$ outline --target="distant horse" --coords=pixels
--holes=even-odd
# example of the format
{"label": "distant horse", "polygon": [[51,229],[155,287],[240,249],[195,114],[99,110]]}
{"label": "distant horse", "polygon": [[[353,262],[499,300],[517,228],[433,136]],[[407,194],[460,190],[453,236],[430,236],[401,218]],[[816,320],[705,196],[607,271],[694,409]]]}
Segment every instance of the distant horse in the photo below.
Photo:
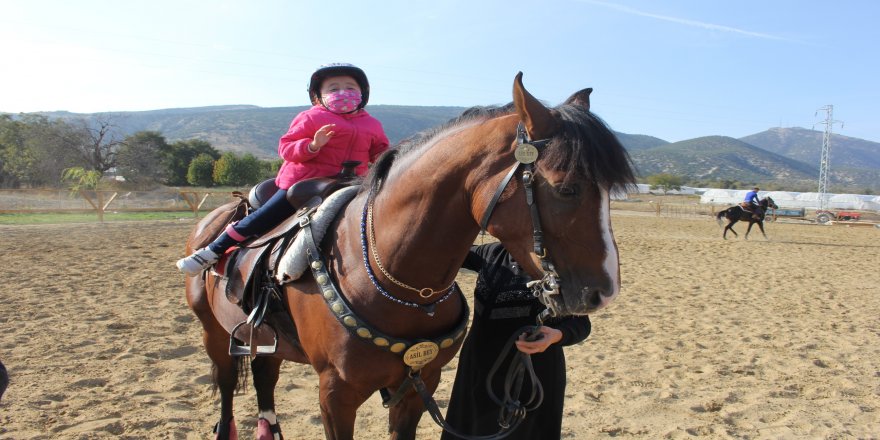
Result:
{"label": "distant horse", "polygon": [[723,237],[726,241],[726,234],[728,230],[738,237],[736,231],[732,229],[733,225],[739,221],[748,221],[749,225],[744,238],[747,240],[752,226],[757,223],[765,239],[769,239],[764,230],[763,222],[768,208],[778,209],[778,207],[772,199],[768,196],[759,201],[762,213],[755,219],[752,212],[746,211],[742,206],[737,205],[719,212],[716,217],[719,226],[723,226],[722,218],[726,218],[729,222],[724,228],[723,233]]}
{"label": "distant horse", "polygon": [[[590,89],[580,90],[559,106],[548,110],[522,86],[521,73],[514,78],[513,104],[500,108],[477,108],[436,130],[385,154],[379,159],[353,199],[331,225],[320,247],[326,272],[309,274],[281,286],[281,296],[298,338],[292,340],[281,337],[274,355],[254,357],[250,364],[259,407],[258,436],[262,439],[280,438],[274,407],[274,391],[283,359],[312,365],[318,375],[320,410],[327,439],[352,439],[357,409],[378,390],[396,391],[413,371],[407,363],[407,341],[430,341],[458,328],[462,330],[437,344],[436,357],[417,370],[431,395],[439,384],[441,367],[453,359],[462,342],[468,304],[453,282],[481,227],[499,239],[538,284],[536,291],[552,315],[584,315],[607,305],[620,289],[619,257],[610,222],[610,192],[633,183],[633,170],[628,154],[605,124],[588,110]],[[221,440],[235,435],[233,397],[243,365],[229,354],[230,331],[248,317],[215,286],[216,276],[210,273],[186,279],[187,301],[203,325],[204,346],[213,364],[215,385],[220,388],[221,416],[215,428]],[[393,439],[414,439],[424,405],[415,391],[409,389],[389,411],[389,430]],[[353,312],[351,321],[339,318],[324,299],[334,282],[345,301]],[[218,216],[212,212],[196,227],[187,243],[187,254],[204,238],[211,220]]]}

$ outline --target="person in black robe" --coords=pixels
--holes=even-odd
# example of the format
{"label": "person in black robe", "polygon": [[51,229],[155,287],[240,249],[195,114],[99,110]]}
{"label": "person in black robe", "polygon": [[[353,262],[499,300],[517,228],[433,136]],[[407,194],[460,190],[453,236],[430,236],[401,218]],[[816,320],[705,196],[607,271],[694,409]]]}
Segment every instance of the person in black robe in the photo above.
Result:
{"label": "person in black robe", "polygon": [[[473,246],[462,267],[478,272],[474,296],[474,317],[470,331],[461,349],[457,371],[445,421],[461,435],[487,435],[497,433],[500,429],[498,422],[499,408],[486,391],[486,378],[509,338],[523,326],[536,324],[537,315],[545,308],[526,285],[531,279],[518,265],[500,243]],[[566,381],[566,366],[562,347],[578,343],[586,339],[592,328],[587,315],[547,319],[540,328],[541,338],[533,342],[525,341],[522,337],[516,343],[516,349],[531,355],[534,370],[543,387],[544,394],[543,404],[528,413],[525,419],[506,439],[560,439]],[[512,349],[493,381],[495,396],[503,396],[504,373],[513,353]],[[460,438],[444,430],[441,440],[456,440]],[[532,387],[527,376],[522,388],[526,395]]]}

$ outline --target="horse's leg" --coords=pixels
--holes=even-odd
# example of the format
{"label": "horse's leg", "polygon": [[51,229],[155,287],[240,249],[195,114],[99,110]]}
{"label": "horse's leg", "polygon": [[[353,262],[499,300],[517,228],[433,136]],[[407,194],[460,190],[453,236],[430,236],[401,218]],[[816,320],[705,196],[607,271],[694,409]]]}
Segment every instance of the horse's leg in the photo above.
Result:
{"label": "horse's leg", "polygon": [[763,221],[757,222],[757,223],[761,232],[765,239],[765,240],[769,240],[769,239],[766,234],[763,225]]}
{"label": "horse's leg", "polygon": [[258,356],[252,360],[251,365],[253,381],[257,396],[259,415],[256,437],[257,440],[279,440],[283,439],[275,411],[274,391],[278,381],[280,369],[283,360],[279,358]]}
{"label": "horse's leg", "polygon": [[[396,405],[389,410],[389,430],[392,440],[410,440],[416,438],[416,432],[419,421],[425,409],[420,397],[415,393],[410,393]],[[431,377],[422,377],[428,391],[432,395],[436,389],[440,379],[439,372]]]}
{"label": "horse's leg", "polygon": [[745,240],[748,240],[749,234],[755,222],[750,220],[749,223],[747,230],[745,234]]}
{"label": "horse's leg", "polygon": [[339,377],[338,373],[334,370],[326,370],[320,373],[320,387],[319,396],[320,406],[325,435],[328,440],[348,440],[353,439],[354,426],[357,410],[367,399],[370,395],[363,395]]}
{"label": "horse's leg", "polygon": [[734,229],[733,230],[733,225],[737,223],[739,221],[735,219],[732,219],[725,228],[724,232],[723,237],[726,241],[726,233],[728,230],[733,233],[735,237],[738,237],[738,235]]}
{"label": "horse's leg", "polygon": [[200,280],[196,277],[188,277],[187,284],[187,299],[190,307],[202,323],[203,329],[203,343],[207,353],[212,362],[212,375],[215,386],[220,390],[221,400],[221,415],[220,420],[215,426],[216,440],[237,440],[237,432],[233,417],[233,403],[234,393],[238,383],[239,362],[228,354],[229,335],[213,315],[207,299],[208,294]]}

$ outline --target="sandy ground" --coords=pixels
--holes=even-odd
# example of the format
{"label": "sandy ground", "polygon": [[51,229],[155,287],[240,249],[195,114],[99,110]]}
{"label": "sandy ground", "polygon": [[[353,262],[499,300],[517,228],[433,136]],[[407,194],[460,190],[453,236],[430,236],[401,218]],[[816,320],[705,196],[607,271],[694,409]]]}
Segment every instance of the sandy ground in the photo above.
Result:
{"label": "sandy ground", "polygon": [[[585,343],[567,349],[569,371],[563,438],[877,438],[880,434],[880,228],[768,224],[769,242],[754,234],[751,240],[720,240],[720,228],[708,218],[665,218],[614,211],[614,225],[622,258],[623,293],[608,309],[593,316],[593,333]],[[0,357],[10,370],[11,384],[0,405],[0,439],[204,439],[218,416],[218,407],[211,391],[209,362],[201,347],[200,327],[185,304],[181,277],[173,266],[193,221],[0,227],[5,248],[0,254],[0,272],[4,287],[0,294]],[[309,366],[285,363],[278,389],[278,412],[288,438],[323,439],[317,404],[317,380]],[[386,438],[386,413],[376,395],[359,412],[356,431],[361,439]],[[238,396],[236,417],[242,438],[252,438],[256,405],[252,389]],[[435,396],[444,408],[456,362],[451,363]],[[422,418],[418,438],[437,439],[440,431],[427,416]],[[471,291],[472,278],[463,276],[463,289]]]}

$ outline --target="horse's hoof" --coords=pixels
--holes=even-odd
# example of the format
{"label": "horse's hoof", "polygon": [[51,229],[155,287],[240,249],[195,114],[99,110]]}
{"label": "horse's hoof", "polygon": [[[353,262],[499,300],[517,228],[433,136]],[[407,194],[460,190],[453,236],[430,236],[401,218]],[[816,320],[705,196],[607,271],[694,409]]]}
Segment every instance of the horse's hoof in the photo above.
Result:
{"label": "horse's hoof", "polygon": [[269,421],[264,418],[260,418],[258,421],[258,425],[256,431],[256,440],[280,440],[283,438],[281,434],[280,426],[277,422],[275,425],[271,425]]}
{"label": "horse's hoof", "polygon": [[221,427],[219,422],[215,426],[214,431],[216,434],[213,440],[238,440],[236,424],[234,419],[231,419],[228,424],[228,429],[224,431]]}

